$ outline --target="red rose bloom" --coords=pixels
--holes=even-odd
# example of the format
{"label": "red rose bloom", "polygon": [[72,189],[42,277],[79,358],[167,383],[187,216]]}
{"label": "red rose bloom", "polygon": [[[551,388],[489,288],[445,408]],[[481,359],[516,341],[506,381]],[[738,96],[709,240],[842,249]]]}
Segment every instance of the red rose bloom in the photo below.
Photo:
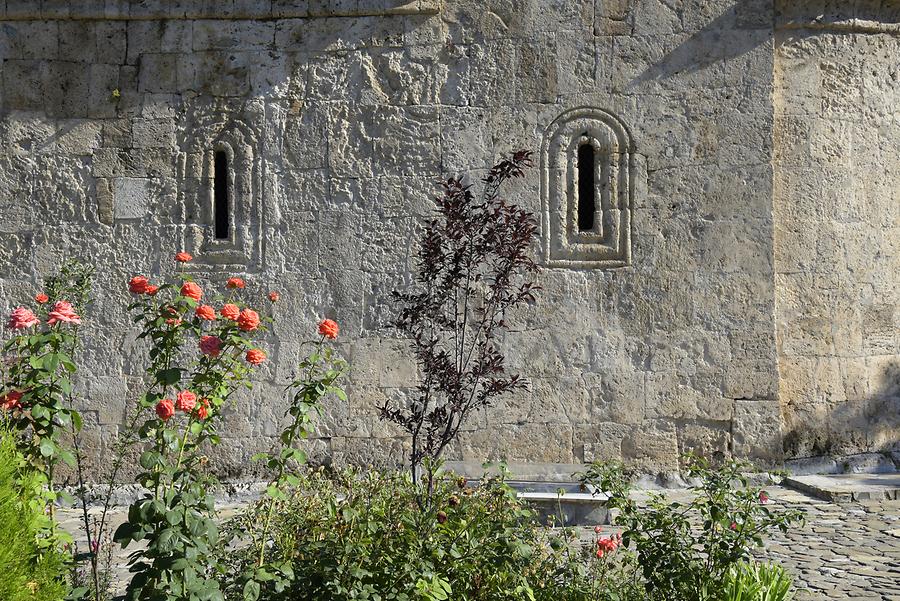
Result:
{"label": "red rose bloom", "polygon": [[199,285],[193,282],[185,282],[182,286],[180,292],[182,296],[198,301],[202,298],[203,292]]}
{"label": "red rose bloom", "polygon": [[40,304],[44,304],[48,302],[49,298],[47,294],[43,293],[39,293],[34,297],[36,302]]}
{"label": "red rose bloom", "polygon": [[259,349],[252,349],[248,350],[245,356],[247,362],[253,365],[259,365],[265,361],[266,357],[266,353]]}
{"label": "red rose bloom", "polygon": [[245,283],[243,279],[238,277],[232,277],[227,280],[226,284],[226,288],[233,289],[241,289],[245,288]]}
{"label": "red rose bloom", "polygon": [[175,262],[185,263],[190,261],[194,258],[192,255],[186,252],[182,251],[175,255]]}
{"label": "red rose bloom", "polygon": [[175,408],[183,412],[188,413],[192,411],[196,405],[197,399],[196,394],[186,390],[178,393],[176,397]]}
{"label": "red rose bloom", "polygon": [[252,331],[258,328],[260,321],[258,314],[253,309],[245,309],[239,313],[237,321],[240,329],[247,332]]}
{"label": "red rose bloom", "polygon": [[199,347],[202,353],[209,356],[214,357],[218,356],[221,352],[222,340],[216,336],[207,335],[200,338],[199,343]]}
{"label": "red rose bloom", "polygon": [[158,291],[159,287],[154,285],[148,284],[145,289],[145,294],[149,296],[154,296]]}
{"label": "red rose bloom", "polygon": [[279,292],[275,291],[271,291],[268,295],[269,300],[274,303],[279,301],[280,300],[280,296]]}
{"label": "red rose bloom", "polygon": [[196,308],[195,313],[200,319],[211,321],[216,320],[216,314],[214,308],[208,305],[201,305]]}
{"label": "red rose bloom", "polygon": [[220,314],[225,318],[233,321],[237,320],[240,314],[240,309],[236,305],[232,304],[225,304],[220,311]]}
{"label": "red rose bloom", "polygon": [[143,276],[134,276],[129,282],[129,291],[133,294],[145,294],[149,282],[147,278]]}
{"label": "red rose bloom", "polygon": [[158,417],[165,421],[172,417],[175,413],[175,409],[173,403],[171,399],[163,399],[156,405],[155,410]]}
{"label": "red rose bloom", "polygon": [[319,323],[318,330],[319,334],[332,340],[337,338],[339,331],[339,327],[337,323],[330,319],[325,319]]}
{"label": "red rose bloom", "polygon": [[16,409],[20,409],[22,407],[20,400],[24,394],[19,391],[11,391],[0,397],[0,408],[9,411]]}

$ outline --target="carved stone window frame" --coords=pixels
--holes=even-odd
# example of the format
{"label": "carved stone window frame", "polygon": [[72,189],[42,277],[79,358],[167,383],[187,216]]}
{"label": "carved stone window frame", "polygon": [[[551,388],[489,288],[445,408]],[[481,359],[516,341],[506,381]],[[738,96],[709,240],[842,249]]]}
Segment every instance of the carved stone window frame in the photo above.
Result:
{"label": "carved stone window frame", "polygon": [[[188,131],[189,138],[178,164],[179,201],[186,211],[183,248],[195,254],[196,259],[185,266],[201,269],[213,266],[237,267],[245,271],[256,271],[263,268],[263,218],[264,214],[260,160],[255,150],[258,146],[255,131],[235,116],[219,113],[223,116],[199,119],[196,127]],[[215,157],[217,152],[224,152],[228,162],[229,218],[229,229],[227,238],[215,238],[215,193],[214,189]]]}
{"label": "carved stone window frame", "polygon": [[[629,130],[618,117],[603,109],[592,107],[579,107],[565,112],[555,119],[545,131],[541,149],[541,182],[543,245],[543,261],[547,267],[608,269],[628,266],[631,262],[631,229],[635,164],[635,149]],[[594,173],[596,213],[600,218],[591,231],[578,231],[578,149],[585,144],[592,144],[595,160]]]}

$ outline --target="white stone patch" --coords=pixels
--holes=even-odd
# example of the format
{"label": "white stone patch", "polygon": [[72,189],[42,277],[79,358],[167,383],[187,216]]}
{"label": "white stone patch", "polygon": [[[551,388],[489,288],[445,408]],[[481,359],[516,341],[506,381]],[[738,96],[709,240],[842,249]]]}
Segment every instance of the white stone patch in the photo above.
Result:
{"label": "white stone patch", "polygon": [[114,179],[113,196],[115,219],[138,219],[147,216],[151,193],[151,180],[144,178],[132,178],[125,177]]}

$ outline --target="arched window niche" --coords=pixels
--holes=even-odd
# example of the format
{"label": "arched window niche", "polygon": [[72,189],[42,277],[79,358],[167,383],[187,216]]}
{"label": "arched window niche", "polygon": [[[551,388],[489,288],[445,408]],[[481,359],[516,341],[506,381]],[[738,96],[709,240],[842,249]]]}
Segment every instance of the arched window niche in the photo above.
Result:
{"label": "arched window niche", "polygon": [[543,260],[548,267],[589,268],[614,268],[628,266],[631,260],[631,220],[634,160],[634,146],[629,132],[619,118],[601,108],[581,107],[565,112],[552,122],[545,132],[541,150],[542,174],[542,212]]}
{"label": "arched window niche", "polygon": [[262,168],[255,150],[258,145],[258,137],[253,129],[235,115],[222,111],[212,115],[202,115],[195,118],[195,128],[185,130],[178,166],[179,199],[185,213],[183,248],[195,255],[195,260],[185,267],[203,269],[213,265],[253,271],[263,267],[264,238],[262,234],[264,218],[263,198],[260,173]]}

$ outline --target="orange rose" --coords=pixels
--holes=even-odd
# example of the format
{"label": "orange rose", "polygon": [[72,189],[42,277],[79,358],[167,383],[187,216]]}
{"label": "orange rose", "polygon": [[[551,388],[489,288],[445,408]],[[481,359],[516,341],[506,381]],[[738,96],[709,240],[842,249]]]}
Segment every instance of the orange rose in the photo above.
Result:
{"label": "orange rose", "polygon": [[236,305],[232,304],[225,304],[220,311],[220,314],[225,318],[233,321],[237,320],[240,314],[240,309]]}
{"label": "orange rose", "polygon": [[260,321],[258,313],[251,309],[245,309],[239,313],[237,321],[240,329],[247,332],[252,331],[258,328]]}
{"label": "orange rose", "polygon": [[155,410],[158,416],[165,422],[175,414],[175,410],[174,405],[171,399],[162,399],[156,406]]}
{"label": "orange rose", "polygon": [[209,399],[205,398],[201,398],[195,407],[195,412],[197,417],[202,420],[207,418],[209,411]]}
{"label": "orange rose", "polygon": [[248,350],[245,356],[247,362],[253,365],[259,365],[264,362],[267,356],[265,352],[259,349],[252,349]]}
{"label": "orange rose", "polygon": [[177,394],[174,406],[180,411],[187,413],[191,412],[195,407],[197,399],[196,395],[192,392],[185,390]]}
{"label": "orange rose", "polygon": [[242,278],[236,277],[232,277],[227,280],[226,284],[226,288],[233,289],[241,289],[245,288],[245,282]]}
{"label": "orange rose", "polygon": [[185,263],[190,261],[194,258],[192,255],[186,252],[182,251],[175,255],[175,262]]}
{"label": "orange rose", "polygon": [[337,338],[339,331],[339,327],[337,323],[330,319],[325,319],[319,323],[318,330],[319,334],[332,340]]}
{"label": "orange rose", "polygon": [[275,291],[271,291],[268,295],[269,300],[274,303],[279,301],[280,300],[280,296],[279,292]]}
{"label": "orange rose", "polygon": [[154,296],[158,291],[159,287],[151,284],[148,284],[145,289],[145,294],[149,296]]}
{"label": "orange rose", "polygon": [[40,304],[44,304],[48,302],[49,298],[47,294],[43,293],[40,293],[35,296],[35,301]]}
{"label": "orange rose", "polygon": [[185,282],[181,288],[180,292],[182,296],[198,301],[202,298],[203,292],[199,285],[193,282]]}
{"label": "orange rose", "polygon": [[196,308],[195,313],[199,318],[204,320],[211,321],[216,320],[216,314],[214,308],[208,305],[201,305]]}

